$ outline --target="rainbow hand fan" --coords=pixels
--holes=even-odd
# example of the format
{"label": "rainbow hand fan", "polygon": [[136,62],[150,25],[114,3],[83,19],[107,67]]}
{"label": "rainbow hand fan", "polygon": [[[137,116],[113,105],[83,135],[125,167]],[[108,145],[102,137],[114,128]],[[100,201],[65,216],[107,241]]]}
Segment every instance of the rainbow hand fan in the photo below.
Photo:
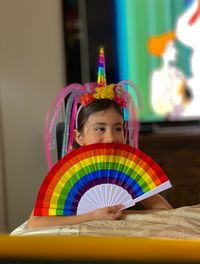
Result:
{"label": "rainbow hand fan", "polygon": [[71,215],[87,213],[98,208],[116,204],[122,204],[127,208],[144,199],[158,193],[171,187],[169,179],[155,161],[143,152],[137,149],[124,144],[106,143],[99,143],[81,147],[69,153],[56,163],[46,176],[40,188],[37,199],[35,204],[34,215]]}

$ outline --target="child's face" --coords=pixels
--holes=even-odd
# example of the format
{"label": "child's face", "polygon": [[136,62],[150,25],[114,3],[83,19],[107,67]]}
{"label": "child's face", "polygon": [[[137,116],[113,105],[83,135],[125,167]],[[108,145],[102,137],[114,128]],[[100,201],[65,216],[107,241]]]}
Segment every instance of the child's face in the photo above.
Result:
{"label": "child's face", "polygon": [[75,136],[77,143],[81,146],[98,143],[125,143],[123,124],[123,118],[115,109],[111,108],[104,111],[97,112],[89,116],[89,117],[83,128],[83,132],[81,133],[77,131],[76,132],[76,136]]}

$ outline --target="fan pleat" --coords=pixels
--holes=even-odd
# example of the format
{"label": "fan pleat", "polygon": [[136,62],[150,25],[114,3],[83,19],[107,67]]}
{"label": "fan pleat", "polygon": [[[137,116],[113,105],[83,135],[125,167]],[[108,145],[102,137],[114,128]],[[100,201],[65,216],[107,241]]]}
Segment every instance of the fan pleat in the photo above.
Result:
{"label": "fan pleat", "polygon": [[35,215],[69,215],[76,214],[80,204],[82,206],[78,213],[82,213],[99,208],[114,204],[121,203],[126,207],[134,205],[134,202],[159,192],[170,187],[170,182],[166,175],[154,160],[142,151],[124,144],[105,143],[99,143],[81,147],[71,152],[61,159],[50,171],[45,178],[39,190],[34,212]]}
{"label": "fan pleat", "polygon": [[[78,214],[80,214],[84,212],[89,212],[98,208],[101,208],[109,205],[113,205],[119,203],[126,203],[128,202],[131,207],[134,203],[131,197],[131,196],[126,190],[119,186],[111,184],[100,184],[102,185],[97,185],[93,187],[84,194],[81,199],[78,206],[77,213]],[[92,207],[88,205],[90,205],[91,197],[93,197],[93,193],[96,190],[97,193],[104,192],[107,190],[105,189],[110,189],[111,187],[114,191],[114,193],[116,193],[116,189],[118,189],[118,193],[121,195],[114,198],[112,196],[112,202],[110,203],[104,199],[105,203],[102,204],[97,206],[97,204],[92,206]],[[87,204],[86,205],[86,200],[89,203]]]}

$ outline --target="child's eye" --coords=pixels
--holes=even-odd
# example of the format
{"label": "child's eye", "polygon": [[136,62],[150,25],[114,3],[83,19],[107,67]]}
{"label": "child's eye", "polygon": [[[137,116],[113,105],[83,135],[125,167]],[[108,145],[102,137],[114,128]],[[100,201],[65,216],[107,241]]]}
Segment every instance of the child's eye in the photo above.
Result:
{"label": "child's eye", "polygon": [[97,131],[105,131],[105,128],[103,127],[98,127],[94,129]]}
{"label": "child's eye", "polygon": [[122,130],[122,128],[121,127],[117,127],[116,130],[116,132],[121,132]]}

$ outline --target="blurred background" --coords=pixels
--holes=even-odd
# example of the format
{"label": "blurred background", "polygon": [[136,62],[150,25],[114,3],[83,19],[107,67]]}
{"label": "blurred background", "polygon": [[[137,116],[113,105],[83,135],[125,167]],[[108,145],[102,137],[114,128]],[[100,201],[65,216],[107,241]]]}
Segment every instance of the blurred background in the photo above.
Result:
{"label": "blurred background", "polygon": [[66,83],[65,62],[63,35],[62,2],[55,0],[21,0],[17,1],[7,0],[0,0],[0,231],[9,232],[26,220],[29,216],[32,210],[38,189],[44,176],[47,172],[47,167],[44,148],[43,133],[44,121],[47,110],[58,91],[64,87]]}
{"label": "blurred background", "polygon": [[[84,83],[97,80],[97,74],[99,47],[103,46],[105,50],[106,64],[107,83],[116,83],[121,80],[130,80],[134,82],[139,89],[142,101],[143,108],[139,109],[140,121],[147,122],[166,121],[166,116],[162,116],[156,115],[152,109],[150,98],[151,97],[150,84],[149,85],[151,72],[159,67],[162,63],[161,58],[151,55],[148,50],[148,41],[151,36],[164,34],[171,31],[175,33],[176,29],[176,23],[179,16],[192,4],[193,0],[181,0],[177,1],[169,0],[143,0],[139,1],[135,0],[111,0],[93,1],[87,0],[83,1],[73,0],[63,0],[64,33],[65,41],[65,49],[67,68],[67,83],[78,82]],[[177,49],[177,58],[176,65],[184,74],[189,79],[191,72],[189,62],[191,54],[191,49],[176,39],[175,42]]]}

